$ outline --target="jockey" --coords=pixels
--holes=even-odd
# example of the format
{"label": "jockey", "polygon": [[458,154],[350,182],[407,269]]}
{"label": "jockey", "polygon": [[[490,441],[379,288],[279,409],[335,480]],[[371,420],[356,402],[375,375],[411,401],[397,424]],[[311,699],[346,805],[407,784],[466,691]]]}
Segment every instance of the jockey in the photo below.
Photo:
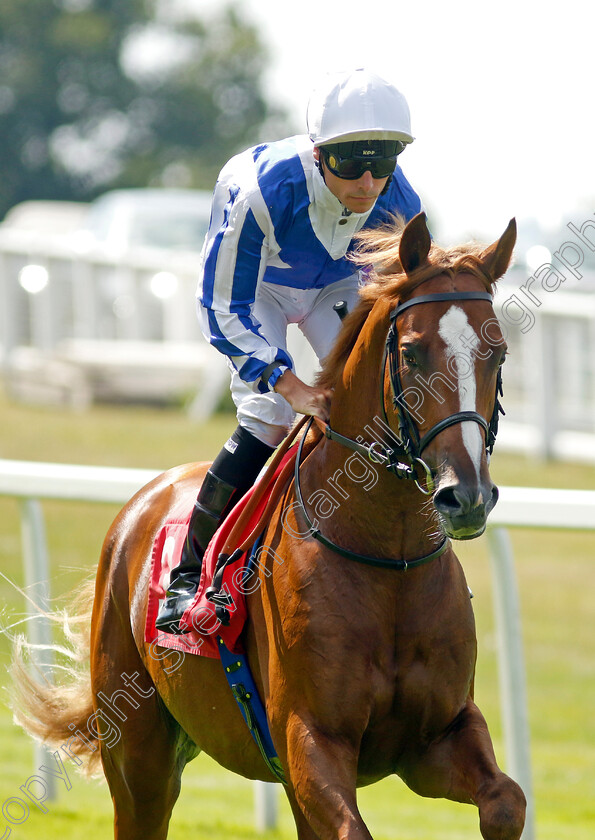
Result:
{"label": "jockey", "polygon": [[180,565],[172,571],[170,583],[156,622],[157,628],[177,634],[192,628],[180,628],[180,618],[196,596],[204,551],[221,521],[254,482],[268,458],[287,433],[297,412],[329,420],[331,392],[305,384],[297,375],[286,345],[287,324],[296,322],[321,361],[329,353],[341,323],[332,306],[343,299],[350,309],[357,301],[361,274],[348,259],[356,232],[388,220],[389,214],[399,214],[409,221],[423,206],[397,163],[397,157],[412,140],[408,103],[399,91],[377,75],[362,69],[333,75],[310,97],[307,113],[308,134],[256,146],[232,158],[222,170],[214,190],[209,231],[202,251],[198,292],[198,315],[205,338],[227,357],[232,372],[231,389],[239,424],[206,474],[192,514]]}

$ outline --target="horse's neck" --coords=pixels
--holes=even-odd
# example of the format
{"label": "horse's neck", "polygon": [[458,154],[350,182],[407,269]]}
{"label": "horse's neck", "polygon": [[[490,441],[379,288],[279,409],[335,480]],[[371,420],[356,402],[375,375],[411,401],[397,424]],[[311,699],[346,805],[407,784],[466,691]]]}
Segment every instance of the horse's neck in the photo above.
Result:
{"label": "horse's neck", "polygon": [[302,494],[310,516],[318,521],[320,531],[328,538],[340,545],[363,554],[409,560],[430,552],[438,543],[432,535],[436,530],[435,523],[422,512],[423,498],[412,482],[399,479],[379,465],[371,464],[360,455],[329,441],[324,440],[307,459],[301,472]]}
{"label": "horse's neck", "polygon": [[[379,464],[373,464],[360,455],[335,442],[323,439],[304,464],[303,481],[304,498],[319,520],[321,532],[343,546],[349,538],[351,548],[362,553],[406,559],[429,553],[436,545],[436,527],[432,518],[427,515],[426,500],[411,481],[398,478]],[[345,366],[341,382],[337,384],[332,404],[331,426],[342,435],[370,442],[387,438],[387,429],[382,427],[381,384],[384,380],[382,362],[388,326],[388,306],[384,318],[378,318],[368,330],[364,329]]]}

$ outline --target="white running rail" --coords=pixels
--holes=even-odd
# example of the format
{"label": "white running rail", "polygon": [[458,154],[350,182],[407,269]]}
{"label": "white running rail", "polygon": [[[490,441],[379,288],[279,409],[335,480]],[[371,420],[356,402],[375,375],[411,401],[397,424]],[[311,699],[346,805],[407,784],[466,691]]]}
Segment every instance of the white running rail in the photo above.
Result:
{"label": "white running rail", "polygon": [[[595,530],[595,491],[588,491],[511,487],[501,487],[499,503],[491,515],[487,535],[493,579],[502,711],[507,760],[507,772],[520,783],[528,799],[528,815],[523,840],[535,840],[535,818],[533,801],[525,668],[522,642],[520,606],[513,556],[507,527],[563,528]],[[115,468],[0,460],[0,494],[20,499],[26,586],[49,580],[48,557],[40,498],[123,504],[158,473],[152,470]],[[274,826],[277,818],[277,790],[275,786],[256,782],[255,787],[256,824],[259,830]],[[35,642],[50,643],[50,628],[41,621],[32,622]],[[43,593],[36,587],[37,598],[45,602],[49,595],[47,585]]]}

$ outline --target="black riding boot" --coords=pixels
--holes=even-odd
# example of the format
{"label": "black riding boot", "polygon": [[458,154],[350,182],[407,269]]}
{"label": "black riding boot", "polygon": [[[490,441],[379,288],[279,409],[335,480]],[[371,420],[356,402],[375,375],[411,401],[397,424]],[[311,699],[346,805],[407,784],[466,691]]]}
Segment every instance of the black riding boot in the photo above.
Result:
{"label": "black riding boot", "polygon": [[170,583],[156,621],[156,628],[176,635],[190,632],[191,627],[180,628],[180,621],[184,613],[194,600],[200,581],[203,556],[210,540],[220,524],[233,507],[253,484],[260,471],[274,450],[256,438],[239,425],[207,473],[195,503],[189,524],[188,534],[182,552],[180,564],[171,571]]}
{"label": "black riding boot", "polygon": [[209,470],[206,475],[193,509],[179,565],[172,570],[166,596],[160,608],[156,623],[156,628],[167,632],[179,634],[190,631],[191,627],[180,629],[180,620],[186,610],[192,603],[196,594],[200,580],[203,555],[210,540],[223,518],[227,508],[231,509],[236,488],[221,480]]}

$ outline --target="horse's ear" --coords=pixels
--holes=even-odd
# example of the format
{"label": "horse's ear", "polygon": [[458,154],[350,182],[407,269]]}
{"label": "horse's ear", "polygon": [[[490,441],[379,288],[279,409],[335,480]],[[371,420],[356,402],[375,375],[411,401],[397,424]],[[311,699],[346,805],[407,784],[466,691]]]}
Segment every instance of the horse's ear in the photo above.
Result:
{"label": "horse's ear", "polygon": [[481,260],[488,275],[494,281],[500,278],[506,271],[510,263],[514,246],[516,242],[517,233],[516,220],[512,217],[505,231],[498,241],[489,246],[481,255]]}
{"label": "horse's ear", "polygon": [[399,258],[404,271],[408,275],[426,262],[431,245],[431,239],[426,222],[426,215],[423,211],[418,214],[408,223],[403,232],[400,240],[399,251]]}

